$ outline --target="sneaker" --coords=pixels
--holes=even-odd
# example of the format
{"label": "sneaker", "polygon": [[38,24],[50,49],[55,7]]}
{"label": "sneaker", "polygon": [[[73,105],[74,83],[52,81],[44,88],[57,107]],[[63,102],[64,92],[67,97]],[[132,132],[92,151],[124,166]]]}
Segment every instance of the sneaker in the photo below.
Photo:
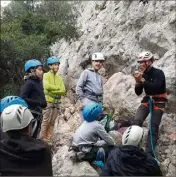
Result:
{"label": "sneaker", "polygon": [[101,161],[94,161],[92,164],[102,169],[103,167],[104,169],[104,163]]}
{"label": "sneaker", "polygon": [[99,148],[98,153],[97,151],[96,161],[102,161],[104,164],[105,160],[105,152],[103,148]]}

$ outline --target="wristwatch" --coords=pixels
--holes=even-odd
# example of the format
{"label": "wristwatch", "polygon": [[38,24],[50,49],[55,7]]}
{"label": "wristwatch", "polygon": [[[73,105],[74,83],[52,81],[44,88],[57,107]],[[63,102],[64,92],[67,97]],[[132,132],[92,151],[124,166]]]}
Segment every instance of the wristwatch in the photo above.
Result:
{"label": "wristwatch", "polygon": [[142,78],[141,81],[143,83],[146,81],[144,80],[146,79]]}

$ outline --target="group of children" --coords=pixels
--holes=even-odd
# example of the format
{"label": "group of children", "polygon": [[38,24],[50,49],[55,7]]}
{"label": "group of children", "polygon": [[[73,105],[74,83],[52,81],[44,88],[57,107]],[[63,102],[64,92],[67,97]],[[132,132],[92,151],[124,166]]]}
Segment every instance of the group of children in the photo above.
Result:
{"label": "group of children", "polygon": [[[122,140],[122,146],[117,146],[114,139],[108,132],[115,127],[115,122],[103,113],[103,109],[102,105],[103,101],[103,82],[101,77],[98,72],[102,68],[105,58],[102,53],[94,53],[91,58],[92,62],[92,67],[84,70],[79,79],[76,86],[76,93],[82,106],[81,111],[81,115],[83,119],[82,123],[75,133],[72,144],[72,149],[76,154],[77,160],[83,160],[95,163],[103,162],[100,164],[104,167],[101,175],[109,176],[120,175],[155,175],[160,176],[161,172],[156,160],[149,154],[144,152],[141,148],[143,144],[144,132],[142,128],[136,125],[132,125],[123,133]],[[13,130],[24,130],[21,132],[27,132],[35,138],[39,138],[51,145],[51,139],[55,121],[58,114],[59,105],[61,96],[65,94],[65,89],[64,84],[60,76],[56,74],[59,68],[60,59],[55,57],[51,57],[47,59],[47,64],[49,68],[49,72],[43,74],[42,62],[34,59],[26,62],[24,69],[26,73],[24,85],[21,90],[20,97],[15,99],[13,96],[9,102],[9,96],[0,102],[3,108],[7,107],[3,112],[1,118],[3,132],[13,132]],[[149,53],[145,52],[140,57],[139,63],[143,68],[146,67],[146,71],[150,70],[153,59],[153,55]],[[140,73],[135,73],[134,77],[136,81],[136,87],[140,87],[145,89],[145,85],[147,84],[147,88],[150,88],[150,82],[141,77]],[[22,122],[26,115],[26,121],[24,121],[24,126],[20,126],[18,122]],[[13,124],[8,124],[13,119],[17,120],[13,128]],[[31,113],[24,114],[29,109],[33,115],[31,119]],[[21,97],[26,103],[20,102]],[[9,106],[10,101],[13,102],[11,106]],[[13,118],[9,118],[10,112]],[[13,107],[15,103],[17,107]],[[41,114],[43,114],[43,118],[41,118]],[[6,126],[11,128],[6,128]],[[134,170],[127,169],[129,168]]]}
{"label": "group of children", "polygon": [[[33,59],[27,61],[24,66],[25,75],[24,78],[24,84],[21,89],[20,93],[20,97],[12,96],[10,97],[19,104],[19,99],[23,99],[27,104],[26,104],[32,113],[34,119],[32,123],[34,128],[32,135],[35,138],[39,138],[45,141],[49,144],[51,144],[51,139],[55,121],[58,114],[59,105],[61,97],[66,92],[64,84],[62,79],[57,73],[59,69],[60,59],[56,57],[49,57],[47,60],[47,64],[49,68],[49,72],[43,74],[43,64],[39,60]],[[5,97],[1,102],[1,105],[6,104],[10,102],[9,97]]]}

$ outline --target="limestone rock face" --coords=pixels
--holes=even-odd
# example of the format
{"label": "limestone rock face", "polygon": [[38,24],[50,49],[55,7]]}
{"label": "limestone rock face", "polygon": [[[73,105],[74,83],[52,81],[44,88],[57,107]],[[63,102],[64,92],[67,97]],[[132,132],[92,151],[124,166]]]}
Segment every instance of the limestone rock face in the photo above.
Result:
{"label": "limestone rock face", "polygon": [[71,159],[70,158],[70,154],[68,152],[69,147],[65,145],[66,146],[64,146],[58,150],[57,154],[54,155],[52,163],[53,163],[53,175],[56,176],[98,176],[98,173],[92,168],[88,162],[73,163]]}
{"label": "limestone rock face", "polygon": [[[81,123],[79,107],[76,103],[75,90],[76,83],[81,73],[85,68],[90,67],[91,62],[90,59],[91,54],[95,52],[101,52],[106,56],[106,61],[103,68],[100,72],[103,77],[104,87],[104,106],[105,110],[113,114],[113,116],[116,120],[120,116],[134,116],[136,110],[139,105],[143,95],[139,96],[135,95],[134,90],[135,83],[132,75],[136,65],[136,59],[139,53],[145,50],[151,51],[154,55],[156,60],[153,65],[158,68],[162,69],[165,73],[168,97],[168,106],[167,111],[163,116],[160,128],[160,135],[156,152],[165,175],[174,177],[176,165],[174,159],[176,154],[175,149],[174,133],[176,133],[175,112],[175,108],[176,102],[175,98],[176,80],[175,68],[176,62],[175,58],[176,28],[176,4],[174,0],[166,1],[159,1],[153,0],[144,5],[138,1],[82,1],[77,7],[80,14],[77,22],[80,29],[80,38],[76,41],[67,42],[62,40],[51,47],[52,51],[56,56],[61,57],[60,73],[64,80],[67,90],[67,98],[64,98],[61,108],[61,112],[56,123],[54,137],[58,151],[53,159],[62,155],[60,148],[67,148],[76,129]],[[53,167],[55,175],[76,175],[73,169],[73,164],[69,161],[70,166],[65,167],[65,162],[58,159]],[[80,174],[86,173],[83,164],[83,168],[75,168],[80,170]],[[143,126],[147,126],[146,122]],[[89,174],[95,174],[93,172]]]}

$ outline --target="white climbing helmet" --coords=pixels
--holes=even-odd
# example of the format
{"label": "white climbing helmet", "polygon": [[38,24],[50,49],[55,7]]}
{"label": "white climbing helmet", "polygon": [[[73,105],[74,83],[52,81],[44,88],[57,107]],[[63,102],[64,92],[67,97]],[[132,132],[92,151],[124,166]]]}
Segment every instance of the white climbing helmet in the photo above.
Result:
{"label": "white climbing helmet", "polygon": [[129,126],[131,127],[127,128],[122,137],[122,144],[125,145],[130,145],[135,146],[139,148],[141,148],[143,144],[144,136],[144,132],[143,128],[139,127],[140,126],[132,125],[134,126]]}
{"label": "white climbing helmet", "polygon": [[32,114],[27,107],[25,107],[17,104],[15,105],[11,105],[4,109],[1,115],[1,121],[2,131],[5,132],[9,131],[10,130],[19,130],[24,128],[27,127],[34,118]]}
{"label": "white climbing helmet", "polygon": [[105,59],[103,54],[101,53],[96,53],[92,54],[92,61],[100,60],[104,61]]}
{"label": "white climbing helmet", "polygon": [[148,51],[143,51],[145,52],[140,53],[138,57],[137,62],[146,61],[151,60],[149,59],[154,59],[154,57],[152,53]]}

